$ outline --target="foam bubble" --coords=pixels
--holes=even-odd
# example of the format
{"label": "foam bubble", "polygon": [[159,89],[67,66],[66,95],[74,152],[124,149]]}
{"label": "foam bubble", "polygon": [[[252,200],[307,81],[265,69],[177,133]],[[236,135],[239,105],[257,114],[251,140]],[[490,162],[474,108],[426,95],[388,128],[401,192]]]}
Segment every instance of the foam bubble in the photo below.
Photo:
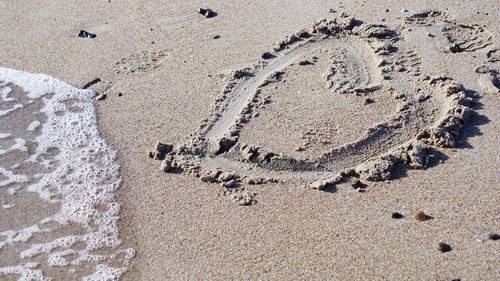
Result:
{"label": "foam bubble", "polygon": [[0,187],[2,187],[10,185],[13,183],[23,183],[28,181],[28,177],[24,175],[22,175],[16,174],[11,171],[4,168],[0,166],[0,174],[1,174],[7,177],[7,180],[0,181]]}
{"label": "foam bubble", "polygon": [[27,130],[29,131],[33,131],[37,129],[35,128],[38,128],[41,124],[38,120],[34,120],[36,121],[33,121],[29,124]]}
{"label": "foam bubble", "polygon": [[11,89],[9,88],[5,88],[1,90],[0,91],[0,101],[7,102],[15,101],[15,98],[9,97],[10,93],[11,93]]}
{"label": "foam bubble", "polygon": [[15,266],[4,267],[0,268],[0,276],[5,275],[10,275],[14,274],[19,275],[18,281],[27,281],[34,280],[45,281],[49,281],[52,279],[45,277],[41,271],[36,268],[40,265],[38,263],[30,262],[19,265]]}

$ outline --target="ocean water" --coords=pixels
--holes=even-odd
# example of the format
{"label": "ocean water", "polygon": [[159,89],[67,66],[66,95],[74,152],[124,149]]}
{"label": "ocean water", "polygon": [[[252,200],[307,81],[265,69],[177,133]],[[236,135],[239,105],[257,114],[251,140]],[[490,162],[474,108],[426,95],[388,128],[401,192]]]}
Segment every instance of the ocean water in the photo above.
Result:
{"label": "ocean water", "polygon": [[115,152],[99,134],[93,100],[95,92],[78,89],[47,75],[30,73],[0,67],[0,280],[116,280],[125,272],[135,252],[121,241],[118,235],[119,205],[113,193],[120,185],[119,167],[115,160]]}

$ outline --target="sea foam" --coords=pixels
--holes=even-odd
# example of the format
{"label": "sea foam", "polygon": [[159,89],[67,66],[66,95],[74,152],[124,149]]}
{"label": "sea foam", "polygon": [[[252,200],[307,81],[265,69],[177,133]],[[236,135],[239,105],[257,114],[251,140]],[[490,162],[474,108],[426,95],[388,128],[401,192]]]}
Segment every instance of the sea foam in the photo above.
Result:
{"label": "sea foam", "polygon": [[[115,160],[115,152],[99,134],[93,100],[95,93],[90,90],[81,90],[49,76],[4,68],[0,68],[0,203],[12,208],[0,208],[0,257],[0,280],[2,275],[15,275],[21,280],[51,280],[51,274],[64,272],[86,280],[117,280],[124,273],[134,253],[133,249],[124,246],[118,235],[119,206],[113,194],[120,184],[119,167]],[[31,215],[37,209],[41,210]]]}

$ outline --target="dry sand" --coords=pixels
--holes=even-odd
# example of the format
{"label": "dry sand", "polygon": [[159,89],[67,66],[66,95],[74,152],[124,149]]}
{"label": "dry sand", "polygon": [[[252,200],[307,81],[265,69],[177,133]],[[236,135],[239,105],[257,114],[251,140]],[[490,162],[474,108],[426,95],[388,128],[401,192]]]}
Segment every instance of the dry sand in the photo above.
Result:
{"label": "dry sand", "polygon": [[[500,35],[500,4],[496,1],[469,1],[459,4],[452,1],[294,1],[284,4],[280,1],[237,2],[233,3],[177,1],[112,1],[108,2],[26,1],[0,2],[4,16],[0,21],[0,66],[53,76],[79,88],[98,77],[102,81],[90,86],[97,92],[106,94],[107,98],[96,102],[102,136],[117,150],[122,182],[117,195],[121,204],[120,235],[126,245],[137,251],[123,280],[259,279],[392,280],[498,280],[500,276],[499,242],[488,239],[488,234],[500,232],[499,184],[500,180],[500,96],[494,84],[498,83]],[[411,163],[398,160],[387,181],[370,181],[357,169],[342,183],[330,180],[326,191],[313,190],[309,185],[316,180],[335,177],[342,169],[357,167],[416,137],[419,132],[438,127],[450,108],[445,85],[432,85],[424,77],[448,76],[465,88],[452,94],[466,94],[474,100],[467,106],[474,113],[461,125],[452,145],[439,145],[432,136],[422,139],[433,151],[425,169],[411,169]],[[238,149],[244,143],[261,146],[277,154],[312,160],[310,168],[235,161],[240,156],[230,151],[214,158],[200,157],[210,153],[213,142],[230,130],[240,111],[222,110],[221,116],[230,116],[230,123],[218,122],[213,109],[231,99],[217,100],[230,84],[248,85],[247,90],[230,91],[225,93],[253,97],[255,91],[273,71],[284,71],[283,75],[262,88],[259,96],[271,100],[251,113],[259,112],[239,129]],[[304,51],[294,43],[261,68],[252,68],[275,43],[323,18],[339,18],[342,11],[367,24],[383,24],[396,33],[396,37],[366,39],[347,28],[343,38],[312,36],[317,42]],[[314,166],[325,152],[362,139],[367,129],[389,118],[401,103],[387,87],[392,87],[411,101],[409,119],[392,128],[384,141],[371,141],[365,149],[350,148],[348,161],[325,161],[323,167]],[[147,152],[159,141],[189,146],[200,136],[208,138],[197,143],[202,151],[177,152],[170,155],[186,173],[165,173],[157,169],[161,162],[148,158]],[[191,175],[204,174],[218,166],[241,177],[240,188],[228,190],[216,183],[206,183]],[[355,89],[379,84],[384,87],[368,94],[342,93],[336,88]],[[397,47],[398,51],[387,55],[374,54],[379,40]],[[278,182],[250,186],[244,176],[276,178]],[[415,21],[406,19],[412,14],[424,10],[443,12]],[[196,13],[199,6],[212,7],[219,15],[208,19]],[[234,71],[248,68],[253,76],[234,79]],[[80,28],[98,34],[95,39],[77,37]],[[390,81],[384,79],[383,67],[378,59],[388,60]],[[421,223],[414,218],[419,210],[434,218]],[[440,241],[451,245],[453,251],[445,253],[438,251]],[[328,70],[343,68],[342,75],[328,77]],[[354,189],[352,185],[360,175],[363,188]],[[420,91],[431,96],[422,103],[418,102]],[[392,212],[402,213],[403,219],[391,219]],[[55,274],[54,280],[74,278]],[[306,59],[314,63],[301,66],[298,62]],[[246,105],[246,99],[236,100],[235,104]],[[200,166],[199,170],[186,167],[193,163]],[[365,103],[367,96],[374,101]]]}

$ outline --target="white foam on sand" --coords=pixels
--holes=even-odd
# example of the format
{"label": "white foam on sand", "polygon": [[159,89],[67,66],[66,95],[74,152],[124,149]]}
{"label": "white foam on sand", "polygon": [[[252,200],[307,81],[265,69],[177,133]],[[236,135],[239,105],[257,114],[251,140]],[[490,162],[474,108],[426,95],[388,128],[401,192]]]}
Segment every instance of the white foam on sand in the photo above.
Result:
{"label": "white foam on sand", "polygon": [[[119,167],[115,161],[115,152],[99,135],[95,110],[92,103],[95,92],[78,89],[47,75],[34,74],[0,67],[0,102],[7,106],[0,113],[0,121],[16,122],[12,114],[33,102],[43,100],[43,105],[40,112],[29,112],[33,117],[35,113],[44,113],[46,120],[33,120],[24,126],[24,130],[10,128],[0,128],[2,141],[10,141],[13,145],[0,151],[0,189],[5,189],[10,196],[22,196],[22,192],[35,192],[43,199],[60,207],[57,211],[41,219],[36,225],[28,225],[15,229],[0,225],[0,253],[8,247],[14,247],[19,253],[17,264],[7,264],[0,258],[0,276],[13,274],[22,280],[45,280],[50,277],[43,270],[41,265],[50,266],[67,267],[68,273],[73,272],[81,265],[95,264],[93,272],[79,277],[88,280],[113,280],[121,278],[134,254],[134,250],[123,246],[118,234],[119,205],[112,194],[120,186]],[[23,153],[15,163],[1,159],[10,153]],[[29,168],[20,169],[32,165],[42,166],[46,168],[44,172],[33,173]],[[57,231],[77,224],[79,231],[60,231],[66,234],[57,235]],[[37,149],[28,149],[25,143],[34,143]],[[51,232],[50,239],[44,239],[45,232]],[[37,243],[31,242],[33,236],[37,236]],[[44,257],[45,261],[39,265],[40,257]],[[81,110],[68,110],[78,106]],[[17,95],[11,95],[15,88]],[[65,260],[69,254],[72,260]],[[8,203],[9,198],[1,198]],[[10,209],[18,209],[17,204]],[[36,130],[40,125],[42,130]]]}
{"label": "white foam on sand", "polygon": [[29,131],[33,131],[41,125],[39,121],[37,120],[33,121],[28,125],[28,126],[27,130]]}

